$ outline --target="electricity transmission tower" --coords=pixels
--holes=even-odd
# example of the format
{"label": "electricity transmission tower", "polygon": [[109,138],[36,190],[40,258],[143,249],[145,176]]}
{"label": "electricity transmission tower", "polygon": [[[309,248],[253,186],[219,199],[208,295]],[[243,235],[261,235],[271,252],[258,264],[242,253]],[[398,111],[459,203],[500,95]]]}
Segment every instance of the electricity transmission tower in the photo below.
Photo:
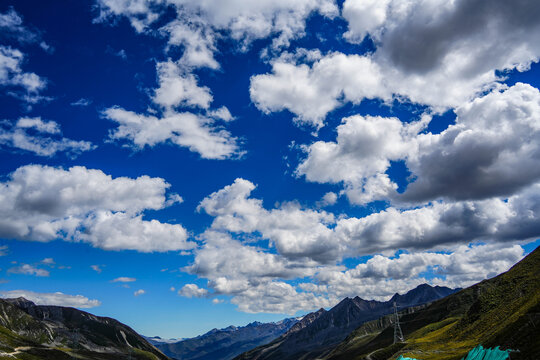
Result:
{"label": "electricity transmission tower", "polygon": [[399,314],[398,314],[396,302],[394,302],[394,315],[395,319],[394,324],[394,340],[393,342],[394,344],[398,342],[404,342],[404,338],[399,322]]}

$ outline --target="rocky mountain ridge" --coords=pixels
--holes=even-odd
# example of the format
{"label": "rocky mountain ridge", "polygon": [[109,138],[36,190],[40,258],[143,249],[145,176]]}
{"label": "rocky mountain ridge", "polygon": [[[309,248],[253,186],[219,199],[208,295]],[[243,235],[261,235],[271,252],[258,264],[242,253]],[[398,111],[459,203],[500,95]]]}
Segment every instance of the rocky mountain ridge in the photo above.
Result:
{"label": "rocky mountain ridge", "polygon": [[299,319],[292,318],[270,323],[253,322],[244,326],[231,326],[221,329],[213,329],[203,335],[173,343],[153,342],[154,345],[164,353],[172,358],[186,360],[227,360],[231,359],[245,351],[266,343],[280,336],[294,326],[299,323]]}
{"label": "rocky mountain ridge", "polygon": [[321,309],[314,313],[308,314],[305,318],[310,319],[303,324],[298,323],[285,334],[271,342],[240,355],[237,359],[283,360],[305,358],[317,358],[323,356],[330,351],[360,325],[368,321],[373,320],[392,312],[394,301],[401,308],[416,306],[439,299],[456,291],[452,289],[441,287],[433,287],[427,284],[423,284],[403,295],[396,294],[388,301],[383,302],[372,300],[365,300],[359,297],[346,298],[328,311]]}
{"label": "rocky mountain ridge", "polygon": [[355,330],[326,356],[321,358],[327,360],[346,360],[365,359],[378,360],[395,359],[400,356],[430,360],[460,360],[480,344],[488,348],[499,347],[504,350],[511,350],[511,360],[536,360],[540,358],[540,336],[538,336],[540,327],[540,249],[539,247],[508,271],[496,277],[486,280],[441,299],[421,308],[415,309],[408,308],[401,312],[400,324],[405,338],[405,342],[393,344],[393,316],[387,316],[364,324]]}
{"label": "rocky mountain ridge", "polygon": [[17,359],[53,359],[57,360],[77,358],[83,360],[120,360],[124,359],[165,360],[170,359],[159,351],[131,328],[112,318],[101,317],[70,307],[36,305],[32,302],[24,298],[0,299],[0,356],[6,356]]}

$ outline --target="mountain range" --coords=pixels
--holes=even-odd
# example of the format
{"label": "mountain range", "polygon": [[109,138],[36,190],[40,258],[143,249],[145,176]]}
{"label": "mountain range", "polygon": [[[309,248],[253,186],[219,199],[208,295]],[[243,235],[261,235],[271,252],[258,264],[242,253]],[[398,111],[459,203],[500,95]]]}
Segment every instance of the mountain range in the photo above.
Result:
{"label": "mountain range", "polygon": [[399,356],[429,360],[447,360],[462,359],[468,352],[479,344],[489,348],[499,347],[510,352],[512,360],[540,360],[540,248],[538,248],[505,273],[491,279],[486,280],[441,299],[423,308],[410,308],[401,312],[400,324],[405,338],[404,342],[393,343],[393,316],[386,316],[364,324],[355,330],[326,356],[321,359],[327,360],[358,360],[362,359],[375,360],[395,359]]}
{"label": "mountain range", "polygon": [[242,353],[263,344],[265,344],[278,337],[287,331],[299,321],[295,318],[291,318],[273,323],[266,323],[254,322],[242,327],[230,326],[223,329],[214,329],[202,335],[192,338],[172,343],[166,343],[162,341],[151,341],[154,345],[165,354],[175,359],[188,360],[229,360]]}
{"label": "mountain range", "polygon": [[359,326],[367,321],[376,319],[392,312],[394,302],[401,308],[421,305],[439,299],[457,291],[449,288],[423,284],[403,295],[396,294],[388,301],[383,302],[372,300],[364,300],[359,297],[351,298],[346,298],[328,311],[322,309],[308,315],[301,321],[280,337],[265,345],[258,347],[239,356],[237,360],[244,359],[276,360],[311,359],[320,358],[329,352]]}
{"label": "mountain range", "polygon": [[[76,309],[67,307],[37,305],[23,298],[11,299],[0,299],[0,357],[27,359],[70,359],[75,358],[87,360],[140,359],[165,360],[169,358],[187,360],[229,360],[242,353],[280,339],[287,335],[287,346],[290,340],[301,341],[308,334],[316,334],[316,341],[321,340],[325,345],[339,342],[361,322],[391,311],[391,302],[395,301],[401,306],[421,303],[444,296],[453,291],[447,288],[433,287],[427,285],[422,285],[404,295],[397,294],[388,302],[367,301],[359,298],[347,298],[330,310],[320,309],[301,318],[291,318],[273,323],[265,323],[255,322],[242,327],[229,326],[223,329],[214,329],[203,335],[178,341],[164,340],[158,337],[150,338],[143,337],[127,326],[111,318],[101,317]],[[311,352],[313,343],[308,341],[303,346]]]}

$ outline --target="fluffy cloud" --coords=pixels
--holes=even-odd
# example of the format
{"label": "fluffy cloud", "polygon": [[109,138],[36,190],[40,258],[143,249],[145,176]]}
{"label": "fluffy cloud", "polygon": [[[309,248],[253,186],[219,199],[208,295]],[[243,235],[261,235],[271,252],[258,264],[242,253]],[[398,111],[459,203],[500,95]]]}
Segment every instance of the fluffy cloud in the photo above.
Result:
{"label": "fluffy cloud", "polygon": [[271,241],[279,253],[291,259],[301,258],[305,257],[323,262],[332,260],[339,256],[341,249],[339,245],[330,238],[331,232],[327,225],[335,222],[332,214],[322,211],[303,209],[296,203],[282,203],[279,208],[268,210],[264,209],[261,200],[248,198],[255,185],[245,179],[236,179],[234,183],[210,195],[201,202],[198,209],[204,211],[215,218],[212,224],[212,229],[240,233],[260,233],[262,237]]}
{"label": "fluffy cloud", "polygon": [[[312,13],[317,12],[324,16],[332,18],[338,14],[338,9],[334,1],[328,0],[300,0],[292,2],[283,0],[273,1],[267,0],[254,2],[250,1],[228,1],[210,0],[206,1],[188,0],[145,1],[139,0],[132,1],[118,0],[97,0],[101,14],[95,21],[105,21],[113,16],[124,16],[128,18],[134,28],[138,31],[143,31],[157,19],[164,11],[162,4],[173,6],[177,12],[178,20],[173,20],[172,24],[181,24],[185,27],[197,28],[202,26],[204,31],[226,31],[233,39],[243,41],[245,46],[254,40],[276,35],[273,43],[273,47],[288,46],[290,40],[303,35],[306,20]],[[196,34],[185,35],[185,29],[175,42],[183,44],[188,48],[187,52],[196,47],[190,46],[190,42],[194,36],[201,36],[201,34]],[[201,43],[212,44],[212,40],[196,40],[197,45]],[[170,30],[172,40],[176,32]],[[202,34],[203,38],[209,35]],[[204,45],[199,48],[204,49]]]}
{"label": "fluffy cloud", "polygon": [[[460,218],[455,218],[454,208],[438,214],[439,218],[426,220],[416,212],[393,212],[394,217],[409,216],[399,220],[402,227],[395,227],[391,222],[397,219],[381,218],[378,224],[370,223],[371,228],[360,234],[350,230],[350,222],[360,222],[364,219],[342,219],[337,222],[332,238],[337,242],[343,242],[351,251],[345,257],[355,257],[373,252],[373,257],[351,269],[330,264],[325,265],[305,259],[295,260],[267,248],[254,245],[256,239],[246,234],[240,234],[237,239],[222,230],[208,230],[200,236],[203,246],[195,251],[194,263],[182,270],[208,280],[207,289],[194,284],[187,284],[179,291],[180,295],[188,297],[210,297],[224,295],[232,296],[231,301],[243,312],[271,312],[293,314],[297,312],[332,306],[345,296],[361,296],[367,299],[387,300],[396,292],[403,293],[423,283],[453,287],[464,287],[506,271],[523,257],[523,248],[517,245],[501,243],[492,243],[469,246],[459,245],[483,237],[487,239],[504,237],[505,229],[524,228],[523,233],[530,231],[530,224],[538,223],[538,219],[528,219],[529,226],[512,223],[524,216],[516,213],[514,221],[495,217],[485,218],[493,212],[498,213],[493,204],[484,204],[483,212],[475,214],[469,211]],[[437,247],[440,235],[446,242],[447,252],[417,251]],[[231,204],[230,200],[222,197],[214,200],[225,208]],[[412,252],[391,256],[396,248],[409,248]],[[430,271],[435,277],[429,281],[425,276]],[[377,253],[381,251],[388,253],[384,256]],[[508,201],[515,204],[517,199],[512,199]],[[454,223],[442,224],[453,219]],[[398,236],[402,242],[394,242]],[[421,228],[430,224],[432,228]],[[453,229],[459,230],[451,235]],[[528,205],[522,204],[522,210]],[[232,207],[242,206],[237,203]],[[538,227],[535,234],[540,234]]]}
{"label": "fluffy cloud", "polygon": [[195,245],[185,241],[187,237],[187,231],[180,225],[175,225],[166,223],[162,223],[156,220],[144,220],[142,215],[133,216],[129,214],[121,212],[113,212],[101,211],[88,216],[81,224],[84,227],[88,226],[93,230],[90,234],[82,232],[77,233],[77,240],[91,243],[95,246],[107,250],[132,249],[145,252],[158,251],[168,251],[190,249]]}
{"label": "fluffy cloud", "polygon": [[346,0],[343,6],[343,15],[349,22],[349,30],[344,36],[352,42],[361,41],[369,32],[377,47],[374,53],[361,56],[329,53],[311,64],[281,57],[274,61],[271,73],[253,76],[250,90],[251,98],[260,110],[267,113],[286,109],[297,115],[297,121],[308,123],[318,128],[324,125],[324,118],[328,113],[346,102],[356,104],[364,99],[378,98],[384,101],[395,98],[428,105],[437,111],[455,107],[490,89],[499,87],[501,78],[496,75],[495,70],[517,69],[521,71],[528,69],[531,63],[538,61],[540,53],[540,26],[535,19],[540,13],[540,8],[535,1],[521,1],[513,5],[501,0],[493,2],[484,0],[445,2],[414,2],[398,0],[372,1]]}
{"label": "fluffy cloud", "polygon": [[155,103],[167,108],[180,106],[197,107],[208,109],[213,99],[209,88],[205,87],[199,87],[195,75],[183,71],[181,67],[169,60],[169,61],[156,64],[160,86],[155,92],[153,99]]}
{"label": "fluffy cloud", "polygon": [[338,200],[338,196],[336,193],[332,192],[327,192],[322,198],[321,200],[317,202],[317,206],[321,207],[330,206],[334,205],[337,201]]}
{"label": "fluffy cloud", "polygon": [[387,12],[388,6],[391,0],[347,0],[343,3],[342,16],[348,21],[349,27],[349,31],[344,34],[345,38],[352,42],[361,42],[368,33],[372,33],[385,23],[387,19]]}
{"label": "fluffy cloud", "polygon": [[13,125],[6,122],[4,127],[0,122],[0,145],[12,148],[28,151],[40,156],[53,156],[59,152],[63,152],[73,159],[83,152],[92,150],[97,147],[90,142],[86,141],[77,141],[62,137],[60,131],[59,124],[53,121],[45,121],[38,117],[36,118],[21,118]]}
{"label": "fluffy cloud", "polygon": [[[521,1],[511,4],[503,0],[490,1],[482,0],[446,2],[442,1],[428,2],[409,2],[400,0],[384,1],[379,5],[366,8],[362,13],[366,16],[376,13],[378,26],[370,26],[369,32],[380,46],[380,56],[387,59],[397,67],[407,72],[420,74],[444,70],[447,76],[458,75],[461,79],[467,77],[481,77],[497,69],[515,68],[526,69],[532,61],[537,61],[540,48],[538,44],[540,24],[535,20],[540,13],[540,7],[537,2],[529,0]],[[354,28],[361,25],[362,17],[351,16],[347,18],[351,26],[348,39],[361,39],[365,32],[358,33]],[[347,0],[345,8],[358,8],[358,0]]]}
{"label": "fluffy cloud", "polygon": [[375,37],[380,46],[375,56],[376,62],[389,68],[389,78],[395,76],[395,92],[408,97],[413,101],[445,107],[457,106],[494,84],[497,79],[494,70],[517,69],[521,71],[527,69],[532,62],[536,62],[540,53],[540,28],[538,22],[534,20],[540,13],[540,7],[536,1],[521,1],[512,4],[499,0],[495,1],[476,0],[468,1],[421,3],[405,3],[401,1],[393,1],[387,11],[388,19]]}
{"label": "fluffy cloud", "polygon": [[376,199],[384,198],[393,193],[397,189],[397,185],[393,183],[385,172],[390,166],[390,161],[404,158],[416,149],[415,135],[425,126],[426,120],[405,124],[396,118],[352,116],[343,120],[341,125],[337,127],[337,137],[336,142],[330,142],[318,141],[308,146],[303,147],[307,157],[297,166],[296,175],[305,175],[306,180],[323,183],[343,183],[349,200],[354,203],[366,203]]}
{"label": "fluffy cloud", "polygon": [[281,57],[273,62],[271,74],[256,75],[251,78],[250,91],[251,99],[260,110],[267,113],[286,109],[297,115],[296,122],[309,124],[317,128],[323,127],[326,114],[344,102],[358,103],[365,98],[379,98],[387,100],[391,99],[391,94],[385,86],[379,67],[367,57],[356,55],[346,55],[338,53],[332,53],[314,62],[311,67],[305,64],[292,64],[289,57]]}
{"label": "fluffy cloud", "polygon": [[[237,179],[234,183],[210,195],[201,202],[199,208],[215,218],[210,230],[204,234],[207,244],[197,254],[194,266],[201,275],[224,272],[220,265],[219,257],[229,248],[241,257],[245,254],[245,258],[241,263],[250,264],[250,258],[266,264],[265,269],[273,276],[277,274],[286,279],[295,273],[282,270],[291,269],[292,261],[301,261],[301,269],[307,262],[312,261],[310,266],[319,263],[332,263],[347,255],[353,257],[398,249],[425,250],[436,248],[454,248],[456,244],[486,241],[508,242],[533,240],[540,235],[538,199],[540,195],[540,184],[533,185],[510,197],[448,203],[439,201],[427,206],[403,210],[392,207],[362,218],[350,217],[335,218],[327,212],[304,209],[294,204],[283,204],[279,207],[271,210],[263,208],[261,200],[248,197],[255,186],[249,181]],[[246,248],[222,232],[236,234],[247,239],[252,236],[268,239],[280,255],[290,263],[283,262],[280,258],[259,252],[256,248]],[[234,268],[241,274],[240,268]]]}
{"label": "fluffy cloud", "polygon": [[107,21],[115,16],[127,16],[130,20],[131,25],[139,32],[144,31],[149,24],[156,20],[159,16],[151,10],[154,4],[146,0],[98,0],[97,3],[99,7],[99,15],[93,22],[103,22]]}
{"label": "fluffy cloud", "polygon": [[[197,79],[193,72],[194,68],[208,68],[216,70],[220,67],[214,56],[217,50],[215,41],[225,33],[242,43],[239,47],[245,49],[253,40],[274,36],[273,45],[274,50],[289,45],[290,40],[302,36],[307,17],[316,12],[328,17],[337,16],[338,10],[334,2],[330,0],[272,1],[253,2],[247,1],[193,1],[189,0],[149,1],[97,0],[100,14],[96,22],[104,22],[124,15],[138,32],[150,30],[149,26],[171,7],[176,10],[177,17],[157,30],[168,38],[167,50],[172,47],[181,47],[183,51],[181,57],[175,62],[170,60],[156,64],[160,87],[155,90],[153,98],[154,103],[169,110],[165,115],[170,120],[159,123],[166,129],[162,133],[161,138],[200,153],[203,158],[225,159],[239,154],[236,141],[228,132],[213,124],[213,119],[229,121],[234,118],[221,111],[207,111],[209,117],[191,113],[176,113],[170,109],[178,107],[198,107],[208,110],[213,98],[208,88],[197,85]],[[135,133],[155,132],[150,127],[149,117],[139,116],[148,120],[128,124],[124,123],[112,134],[132,140]]]}
{"label": "fluffy cloud", "polygon": [[293,120],[299,124],[308,124],[317,129],[324,126],[324,119],[328,113],[348,102],[358,104],[365,99],[380,99],[385,102],[398,99],[429,105],[439,111],[458,105],[482,91],[499,86],[494,71],[492,76],[475,79],[448,78],[440,74],[407,76],[393,68],[383,66],[370,55],[347,55],[339,53],[330,53],[310,64],[300,63],[281,57],[273,61],[272,72],[251,77],[250,95],[257,108],[265,113],[288,110],[297,116]]}
{"label": "fluffy cloud", "polygon": [[315,275],[318,265],[315,261],[304,260],[290,260],[278,254],[273,254],[262,248],[244,244],[240,241],[232,238],[228,233],[213,230],[209,230],[200,236],[204,242],[203,246],[195,251],[194,263],[183,270],[200,277],[208,279],[208,285],[212,292],[195,284],[187,284],[177,293],[186,297],[205,297],[223,295],[233,296],[231,302],[238,305],[239,310],[247,312],[261,312],[294,313],[302,309],[310,309],[322,306],[327,306],[331,303],[323,297],[300,293],[292,286],[277,279],[292,279]]}
{"label": "fluffy cloud", "polygon": [[207,112],[207,116],[208,116],[214,119],[218,119],[226,122],[234,120],[234,118],[229,111],[227,107],[223,106],[219,108],[214,110],[212,110]]}
{"label": "fluffy cloud", "polygon": [[41,260],[41,263],[44,264],[51,266],[54,266],[56,264],[53,258],[43,258],[45,259]]}
{"label": "fluffy cloud", "polygon": [[243,152],[239,150],[236,138],[232,137],[230,133],[223,129],[216,128],[213,119],[204,116],[186,112],[182,113],[171,112],[160,118],[150,115],[142,115],[116,107],[104,111],[105,117],[119,124],[118,128],[111,132],[110,138],[116,140],[125,139],[131,141],[136,149],[143,149],[146,145],[151,146],[169,141],[179,146],[186,147],[192,151],[199,153],[202,158],[211,159],[223,159],[242,156]]}
{"label": "fluffy cloud", "polygon": [[128,277],[119,277],[114,279],[110,282],[120,282],[124,283],[131,282],[135,282],[136,280],[136,278]]}
{"label": "fluffy cloud", "polygon": [[20,31],[22,27],[22,19],[13,8],[11,8],[4,14],[0,14],[0,28],[8,30],[13,29],[13,31]]}
{"label": "fluffy cloud", "polygon": [[[250,287],[250,279],[255,278],[257,282],[279,278],[286,278],[290,279],[305,275],[309,275],[313,273],[308,267],[315,267],[316,263],[312,261],[292,261],[278,255],[266,252],[263,248],[259,248],[255,246],[247,246],[240,241],[234,239],[227,233],[210,230],[201,235],[205,245],[195,251],[195,258],[193,264],[183,269],[189,272],[207,278],[212,278],[212,285],[218,293],[230,294]],[[233,282],[228,281],[232,277],[239,281]]]}
{"label": "fluffy cloud", "polygon": [[212,29],[204,24],[203,20],[194,15],[189,16],[185,16],[180,20],[176,20],[169,23],[160,29],[163,33],[168,35],[168,42],[169,46],[183,46],[184,50],[182,55],[178,62],[182,67],[193,68],[199,68],[206,67],[212,69],[217,69],[220,67],[218,63],[214,58],[216,35]]}
{"label": "fluffy cloud", "polygon": [[67,170],[39,165],[27,165],[19,168],[9,176],[7,180],[0,184],[0,237],[39,241],[49,241],[59,238],[71,241],[83,241],[104,249],[113,250],[130,249],[145,252],[180,250],[193,248],[193,244],[187,241],[187,232],[181,225],[162,223],[155,220],[142,220],[142,212],[148,209],[159,210],[170,204],[165,195],[169,185],[163,179],[144,176],[134,179],[123,177],[113,178],[99,170],[93,170],[82,167],[73,167]]}
{"label": "fluffy cloud", "polygon": [[[395,118],[354,116],[344,119],[338,128],[336,141],[318,141],[303,147],[306,156],[297,167],[296,173],[313,182],[343,184],[344,192],[352,203],[362,204],[381,199],[390,199],[397,203],[410,202],[423,202],[440,198],[455,200],[474,200],[500,196],[509,196],[540,180],[540,148],[536,140],[540,135],[540,91],[526,84],[519,83],[507,89],[493,92],[462,105],[455,110],[457,117],[455,123],[439,134],[422,133],[431,117],[425,116],[418,121],[406,124]],[[392,161],[403,160],[415,178],[403,194],[396,194],[397,186],[386,173]]]}
{"label": "fluffy cloud", "polygon": [[[210,105],[213,99],[209,88],[198,85],[196,76],[183,66],[170,60],[157,64],[159,88],[155,89],[152,101],[162,109],[162,118],[151,115],[144,115],[125,110],[119,107],[111,107],[102,112],[105,117],[117,123],[118,127],[110,132],[110,140],[126,140],[131,143],[135,149],[141,150],[145,147],[167,142],[186,148],[206,159],[224,159],[240,157],[245,153],[240,150],[237,138],[233,137],[222,125],[234,119],[226,107],[211,110]],[[198,108],[204,110],[207,115],[193,112],[178,112],[177,108]]]}
{"label": "fluffy cloud", "polygon": [[[305,283],[302,288],[319,293],[328,293],[333,294],[339,298],[361,294],[361,297],[368,299],[387,300],[397,292],[402,294],[419,285],[428,282],[434,285],[447,286],[452,288],[469,286],[484,279],[493,277],[507,270],[523,258],[523,249],[517,245],[512,246],[488,244],[470,247],[466,246],[461,246],[451,253],[420,252],[403,254],[393,257],[377,255],[352,269],[342,271],[322,269],[317,275],[314,283]],[[430,270],[434,273],[435,278],[429,281],[423,277],[423,273]]]}
{"label": "fluffy cloud", "polygon": [[527,84],[519,83],[502,92],[496,91],[456,108],[457,122],[439,135],[423,134],[418,136],[418,152],[410,154],[406,164],[417,179],[411,183],[401,200],[424,201],[442,197],[458,200],[487,198],[495,196],[508,196],[540,180],[540,145],[537,140],[540,136],[540,91]]}
{"label": "fluffy cloud", "polygon": [[71,307],[82,308],[93,308],[101,305],[101,302],[97,300],[92,300],[80,295],[70,295],[59,292],[51,293],[41,293],[25,290],[12,290],[10,291],[6,291],[0,292],[0,296],[4,298],[14,298],[23,297],[33,302],[38,305],[51,305]]}
{"label": "fluffy cloud", "polygon": [[44,121],[37,117],[35,118],[21,118],[16,122],[16,127],[22,129],[34,129],[39,132],[42,133],[52,134],[56,134],[60,133],[60,129],[59,124],[53,121]]}
{"label": "fluffy cloud", "polygon": [[[110,132],[110,140],[126,140],[132,143],[134,148],[140,150],[147,145],[151,147],[157,144],[169,142],[188,149],[199,154],[202,158],[211,159],[224,159],[240,157],[244,154],[239,148],[237,138],[233,137],[222,125],[234,119],[227,108],[223,106],[217,109],[210,109],[213,97],[209,88],[204,86],[199,86],[197,77],[192,73],[192,66],[203,66],[205,62],[197,52],[202,51],[200,46],[196,44],[190,44],[194,49],[187,47],[182,58],[176,62],[170,60],[156,64],[159,87],[155,89],[152,98],[153,103],[159,107],[162,112],[161,118],[151,115],[138,114],[118,107],[107,108],[103,113],[105,117],[117,123],[118,127]],[[175,44],[187,35],[179,29],[183,24],[173,22],[165,29],[171,32],[170,43]],[[178,112],[182,108],[189,108],[191,112]],[[217,62],[215,65],[206,63],[208,67],[217,68]],[[207,114],[193,112],[197,110],[203,110]]]}
{"label": "fluffy cloud", "polygon": [[[167,51],[170,47],[182,46],[183,50],[181,57],[175,61],[170,59],[156,63],[156,68],[159,86],[154,90],[151,99],[161,112],[161,117],[139,114],[116,107],[112,107],[104,111],[105,117],[118,123],[118,127],[111,132],[110,138],[114,140],[122,139],[133,143],[133,148],[140,149],[160,143],[169,142],[188,149],[207,159],[225,159],[243,156],[236,139],[223,127],[223,123],[234,119],[227,108],[210,109],[213,97],[209,88],[198,84],[198,78],[193,72],[195,68],[219,69],[219,65],[214,58],[215,46],[215,31],[205,20],[200,12],[194,10],[198,4],[185,5],[173,3],[178,13],[178,19],[171,21],[158,30],[168,37]],[[137,1],[99,0],[100,16],[95,20],[101,22],[117,16],[126,16],[139,32],[143,31],[164,12],[163,2]],[[189,109],[189,112],[180,112],[180,109]]]}
{"label": "fluffy cloud", "polygon": [[147,292],[143,289],[138,289],[140,290],[136,290],[134,293],[134,296],[137,297],[145,294]]}
{"label": "fluffy cloud", "polygon": [[29,103],[35,103],[43,98],[38,93],[45,88],[47,84],[46,80],[45,80],[34,73],[23,71],[21,67],[24,60],[24,54],[20,51],[0,44],[0,86],[17,91],[18,89],[22,89],[23,93],[12,92],[12,94],[22,98]]}
{"label": "fluffy cloud", "polygon": [[198,298],[205,297],[208,295],[208,290],[201,288],[200,288],[195,284],[185,284],[178,292],[178,294],[182,296],[190,298],[194,297]]}
{"label": "fluffy cloud", "polygon": [[339,301],[337,298],[318,295],[310,292],[305,292],[299,291],[293,286],[287,283],[279,281],[275,281],[257,286],[249,289],[231,300],[232,303],[238,305],[238,310],[249,313],[265,312],[276,313],[284,313],[293,315],[302,310],[313,310],[323,307],[328,308],[334,306]]}
{"label": "fluffy cloud", "polygon": [[[44,90],[47,85],[47,81],[34,73],[25,71],[21,68],[25,61],[25,55],[18,49],[0,44],[0,87],[5,87],[10,95],[21,99],[30,104],[36,103],[47,98],[40,95],[40,91]],[[0,30],[3,38],[11,38],[22,44],[39,44],[43,50],[50,52],[53,49],[41,39],[41,35],[38,30],[30,29],[23,25],[23,20],[19,14],[11,7],[6,13],[0,13]]]}
{"label": "fluffy cloud", "polygon": [[[427,206],[404,210],[391,207],[383,211],[360,218],[342,216],[337,219],[325,212],[303,209],[295,204],[282,204],[271,210],[264,209],[261,200],[249,197],[256,186],[245,179],[237,179],[234,183],[210,195],[201,201],[199,208],[214,217],[211,227],[198,237],[203,245],[195,250],[193,263],[182,270],[207,280],[206,288],[193,284],[188,284],[178,292],[181,296],[198,297],[231,296],[231,303],[236,304],[239,310],[247,312],[272,312],[293,314],[300,310],[306,311],[335,305],[342,297],[359,295],[368,299],[386,300],[396,292],[403,293],[423,283],[453,287],[464,287],[505,271],[523,257],[523,248],[515,243],[533,240],[540,236],[539,217],[540,184],[530,186],[510,197],[469,201],[445,202],[439,201]],[[340,264],[342,259],[373,255],[366,261],[349,270]],[[393,256],[397,248],[410,251]],[[425,275],[429,273],[435,276],[429,280]]]}
{"label": "fluffy cloud", "polygon": [[22,265],[8,269],[7,272],[10,273],[18,274],[33,275],[39,277],[47,277],[51,274],[48,270],[42,269],[29,264],[22,264]]}
{"label": "fluffy cloud", "polygon": [[266,38],[274,34],[278,35],[273,41],[273,47],[288,46],[290,40],[303,35],[305,26],[305,21],[314,11],[328,17],[333,17],[337,15],[338,11],[334,1],[328,0],[302,0],[293,2],[281,0],[275,1],[266,0],[257,2],[245,1],[216,1],[171,0],[176,6],[186,8],[193,13],[201,12],[204,21],[214,28],[229,31],[232,38],[248,43],[256,39]]}
{"label": "fluffy cloud", "polygon": [[519,193],[508,198],[495,198],[483,200],[448,203],[438,202],[428,206],[401,211],[395,208],[389,208],[378,213],[374,213],[363,218],[345,218],[338,221],[334,230],[336,236],[348,244],[353,254],[364,254],[397,249],[414,249],[451,248],[454,244],[484,241],[496,241],[505,242],[533,240],[540,236],[540,227],[538,223],[540,215],[540,184],[536,184]]}

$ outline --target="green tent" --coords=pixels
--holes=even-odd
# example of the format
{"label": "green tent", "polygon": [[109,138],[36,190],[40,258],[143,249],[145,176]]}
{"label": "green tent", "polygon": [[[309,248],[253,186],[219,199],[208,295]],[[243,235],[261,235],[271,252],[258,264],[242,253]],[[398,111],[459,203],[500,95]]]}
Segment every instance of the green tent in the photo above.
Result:
{"label": "green tent", "polygon": [[[475,348],[471,350],[463,360],[505,360],[509,358],[509,354],[510,350],[501,350],[497,347],[492,349],[485,349],[480,345]],[[418,360],[416,359],[401,356],[396,360]]]}

